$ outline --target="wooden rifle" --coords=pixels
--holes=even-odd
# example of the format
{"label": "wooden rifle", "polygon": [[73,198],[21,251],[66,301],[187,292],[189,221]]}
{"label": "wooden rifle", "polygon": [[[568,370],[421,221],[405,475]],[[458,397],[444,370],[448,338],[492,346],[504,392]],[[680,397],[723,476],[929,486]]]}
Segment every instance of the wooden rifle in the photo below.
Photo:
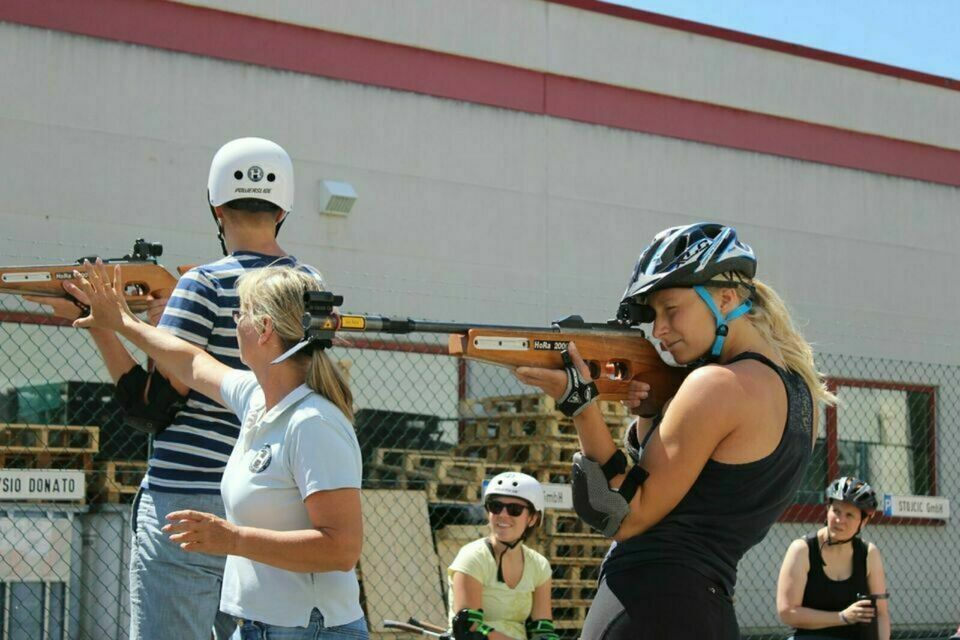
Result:
{"label": "wooden rifle", "polygon": [[[169,297],[179,279],[156,261],[163,251],[161,243],[149,242],[141,238],[136,240],[131,253],[120,258],[102,259],[105,265],[122,265],[121,274],[126,301],[133,312],[146,311],[148,300]],[[82,308],[63,288],[63,282],[74,280],[74,271],[80,271],[85,260],[94,263],[98,256],[86,256],[70,264],[0,267],[0,293],[8,293],[25,296],[69,299]],[[179,276],[189,270],[192,266],[181,266],[177,269]]]}
{"label": "wooden rifle", "polygon": [[394,334],[427,333],[450,334],[447,351],[450,355],[514,368],[521,366],[562,369],[561,353],[572,339],[589,367],[598,389],[600,399],[608,400],[626,400],[629,382],[634,379],[648,383],[651,387],[649,397],[637,411],[644,415],[659,409],[673,396],[687,374],[687,369],[666,365],[640,328],[631,328],[624,320],[612,320],[605,323],[587,323],[579,316],[570,316],[554,323],[549,327],[449,323],[379,316],[342,314],[334,309],[343,303],[343,297],[332,293],[315,291],[305,294],[305,311],[302,320],[306,336],[319,341],[322,347],[330,347],[338,334],[357,332],[374,332]]}

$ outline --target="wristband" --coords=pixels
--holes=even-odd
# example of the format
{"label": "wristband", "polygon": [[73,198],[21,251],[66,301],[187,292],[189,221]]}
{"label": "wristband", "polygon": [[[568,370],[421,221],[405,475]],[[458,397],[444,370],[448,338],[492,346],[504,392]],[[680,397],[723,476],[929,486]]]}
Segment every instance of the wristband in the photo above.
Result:
{"label": "wristband", "polygon": [[842,622],[846,625],[850,625],[851,623],[844,614],[844,613],[845,612],[841,611],[839,613],[839,617]]}

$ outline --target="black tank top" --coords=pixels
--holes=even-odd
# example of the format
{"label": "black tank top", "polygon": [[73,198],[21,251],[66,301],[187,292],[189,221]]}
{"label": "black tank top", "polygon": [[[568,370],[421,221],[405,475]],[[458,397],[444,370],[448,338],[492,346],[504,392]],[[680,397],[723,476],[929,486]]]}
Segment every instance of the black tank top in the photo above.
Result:
{"label": "black tank top", "polygon": [[787,417],[780,442],[771,454],[759,460],[742,464],[727,464],[709,459],[694,484],[676,507],[658,523],[643,533],[613,546],[604,561],[601,575],[612,575],[656,564],[675,564],[693,569],[724,588],[730,597],[734,593],[738,562],[745,552],[763,539],[770,528],[787,506],[793,503],[801,480],[811,458],[813,409],[811,394],[801,375],[778,366],[759,353],[745,352],[732,359],[730,363],[747,359],[756,360],[772,368],[782,380],[787,393]]}
{"label": "black tank top", "polygon": [[[802,602],[803,607],[827,611],[840,611],[857,601],[857,595],[869,593],[867,581],[867,546],[859,537],[852,539],[853,551],[853,570],[851,576],[845,580],[839,581],[832,580],[824,574],[820,543],[815,533],[804,537],[808,547],[810,565]],[[795,630],[794,635],[798,637],[807,636],[824,636],[832,638],[858,640],[861,636],[862,625],[840,625],[833,627],[812,630],[800,629]]]}

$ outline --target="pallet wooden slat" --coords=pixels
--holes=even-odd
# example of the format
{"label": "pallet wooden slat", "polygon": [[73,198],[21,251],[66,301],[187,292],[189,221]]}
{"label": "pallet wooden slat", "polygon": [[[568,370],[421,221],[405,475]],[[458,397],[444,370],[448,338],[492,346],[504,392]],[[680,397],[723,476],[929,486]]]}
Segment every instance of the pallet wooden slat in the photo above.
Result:
{"label": "pallet wooden slat", "polygon": [[[562,416],[532,414],[511,414],[494,417],[477,418],[465,421],[462,427],[462,441],[481,443],[490,441],[507,442],[533,442],[547,439],[573,442],[577,442],[577,432],[572,419]],[[605,421],[614,439],[620,440],[631,420],[621,417],[606,417]]]}
{"label": "pallet wooden slat", "polygon": [[[460,414],[465,417],[481,415],[489,416],[522,413],[555,414],[562,415],[556,408],[556,400],[545,394],[524,394],[522,395],[498,396],[470,399],[465,399],[460,402]],[[627,416],[629,412],[623,404],[617,401],[606,401],[600,400],[598,404],[603,414],[611,416]]]}
{"label": "pallet wooden slat", "polygon": [[123,502],[125,498],[135,496],[139,488],[141,480],[147,469],[147,463],[143,461],[122,461],[114,460],[100,463],[100,470],[94,486],[94,499],[111,503]]}
{"label": "pallet wooden slat", "polygon": [[99,449],[99,428],[94,426],[45,425],[34,424],[0,424],[0,453],[8,454],[29,453],[38,454],[42,453],[57,454],[82,453],[97,453]]}

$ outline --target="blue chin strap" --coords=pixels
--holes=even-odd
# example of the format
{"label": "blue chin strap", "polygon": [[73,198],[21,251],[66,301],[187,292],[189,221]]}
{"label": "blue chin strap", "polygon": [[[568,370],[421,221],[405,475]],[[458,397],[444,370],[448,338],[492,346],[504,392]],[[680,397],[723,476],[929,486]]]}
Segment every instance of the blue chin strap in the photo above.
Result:
{"label": "blue chin strap", "polygon": [[723,316],[713,300],[712,297],[704,286],[694,286],[693,288],[706,304],[714,316],[716,323],[716,338],[710,351],[710,360],[715,360],[721,353],[725,338],[728,334],[729,330],[727,323],[744,315],[752,308],[752,302],[748,299],[743,302],[728,314]]}

